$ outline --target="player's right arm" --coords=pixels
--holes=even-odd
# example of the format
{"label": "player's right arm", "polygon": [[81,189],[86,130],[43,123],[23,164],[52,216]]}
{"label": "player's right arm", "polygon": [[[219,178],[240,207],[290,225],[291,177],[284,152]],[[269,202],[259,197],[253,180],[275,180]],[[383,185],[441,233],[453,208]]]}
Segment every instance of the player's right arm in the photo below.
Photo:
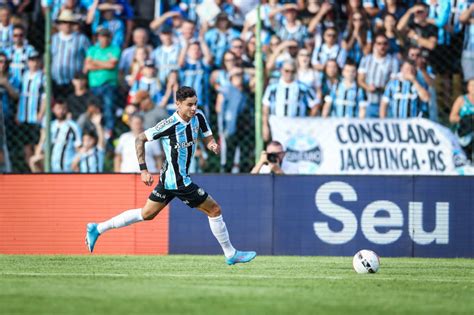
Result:
{"label": "player's right arm", "polygon": [[147,137],[144,132],[141,132],[135,141],[136,152],[139,165],[140,165],[141,177],[142,182],[144,182],[147,186],[151,186],[153,183],[153,177],[148,171],[146,166],[145,155],[145,144],[148,140]]}

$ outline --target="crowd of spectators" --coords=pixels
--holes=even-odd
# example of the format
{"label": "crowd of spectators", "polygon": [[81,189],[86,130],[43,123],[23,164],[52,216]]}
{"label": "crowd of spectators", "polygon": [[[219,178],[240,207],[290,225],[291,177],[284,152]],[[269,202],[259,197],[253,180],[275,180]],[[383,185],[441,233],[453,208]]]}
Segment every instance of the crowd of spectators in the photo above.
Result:
{"label": "crowd of spectators", "polygon": [[[9,156],[1,149],[0,162],[17,172],[43,172],[45,130],[44,117],[47,106],[51,106],[55,118],[51,126],[53,172],[133,172],[137,170],[133,139],[140,132],[172,114],[175,109],[174,93],[180,85],[191,86],[196,90],[200,107],[214,126],[223,150],[219,160],[211,164],[204,149],[198,147],[192,171],[250,172],[254,155],[254,109],[257,0],[184,0],[154,1],[104,0],[0,1],[0,94],[4,129]],[[268,119],[272,116],[306,117],[400,118],[421,117],[458,126],[474,116],[474,0],[346,0],[262,0],[261,13],[263,28],[260,35],[264,60],[265,88],[263,99],[263,136],[266,143],[272,140]],[[45,92],[46,82],[43,68],[44,34],[44,5],[52,1],[53,34],[51,43],[53,104],[46,104]],[[150,145],[147,150],[150,169],[159,170],[163,158],[159,146]]]}

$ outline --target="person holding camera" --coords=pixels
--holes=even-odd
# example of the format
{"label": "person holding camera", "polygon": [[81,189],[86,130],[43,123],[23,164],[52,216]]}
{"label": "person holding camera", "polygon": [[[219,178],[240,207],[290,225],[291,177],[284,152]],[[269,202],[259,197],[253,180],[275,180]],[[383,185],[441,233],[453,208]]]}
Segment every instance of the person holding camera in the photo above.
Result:
{"label": "person holding camera", "polygon": [[285,153],[283,146],[280,142],[276,141],[271,141],[267,146],[265,151],[261,152],[260,160],[258,162],[251,171],[251,174],[268,174],[272,173],[277,174],[284,174],[284,171],[282,169],[282,163]]}

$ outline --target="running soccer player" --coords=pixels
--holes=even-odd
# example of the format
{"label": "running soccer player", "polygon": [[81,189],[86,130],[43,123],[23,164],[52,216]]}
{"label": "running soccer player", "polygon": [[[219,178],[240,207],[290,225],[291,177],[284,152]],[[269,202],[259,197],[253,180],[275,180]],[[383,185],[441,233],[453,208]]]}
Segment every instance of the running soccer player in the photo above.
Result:
{"label": "running soccer player", "polygon": [[145,160],[145,142],[160,139],[165,153],[166,160],[163,165],[160,176],[160,181],[150,195],[143,208],[128,210],[102,223],[87,223],[86,243],[91,253],[99,236],[112,228],[119,228],[145,220],[152,220],[176,196],[190,207],[198,209],[205,213],[208,217],[211,230],[223,249],[227,264],[246,263],[255,258],[256,253],[252,251],[238,251],[231,244],[226,226],[221,213],[221,208],[211,196],[197,185],[193,183],[189,175],[189,167],[195,151],[198,137],[202,138],[205,146],[216,154],[220,153],[220,148],[212,136],[212,132],[202,111],[197,109],[197,96],[193,88],[182,86],[176,93],[176,99],[177,111],[170,117],[161,121],[155,126],[146,130],[136,138],[136,152],[141,172],[141,179],[148,187],[153,184],[153,176],[148,172]]}

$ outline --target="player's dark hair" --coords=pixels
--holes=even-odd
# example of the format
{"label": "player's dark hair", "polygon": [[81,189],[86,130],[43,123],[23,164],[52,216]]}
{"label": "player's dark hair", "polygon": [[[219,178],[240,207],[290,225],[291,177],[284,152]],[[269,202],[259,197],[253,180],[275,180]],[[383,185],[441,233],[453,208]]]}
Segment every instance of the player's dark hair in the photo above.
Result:
{"label": "player's dark hair", "polygon": [[188,98],[196,96],[196,93],[194,89],[190,87],[186,86],[181,86],[176,93],[176,100],[180,102],[181,102],[187,99]]}

